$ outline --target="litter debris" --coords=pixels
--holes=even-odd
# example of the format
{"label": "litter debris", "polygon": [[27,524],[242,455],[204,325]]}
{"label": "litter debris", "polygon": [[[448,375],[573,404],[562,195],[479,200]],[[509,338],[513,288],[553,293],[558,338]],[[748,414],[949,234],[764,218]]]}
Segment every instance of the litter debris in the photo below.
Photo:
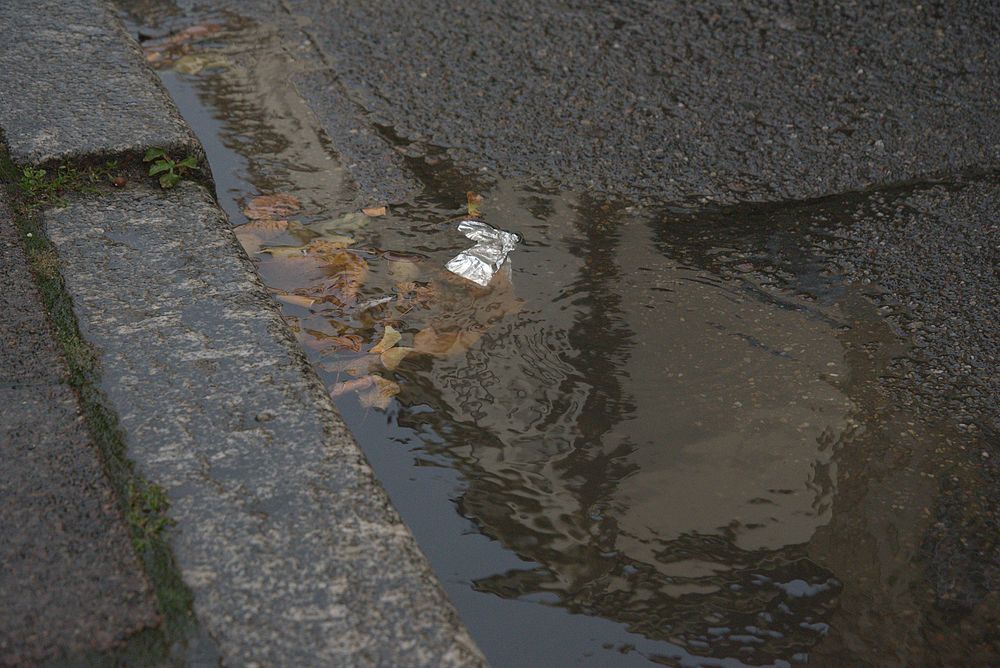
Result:
{"label": "litter debris", "polygon": [[484,287],[488,286],[494,275],[504,263],[508,255],[520,240],[518,235],[500,230],[480,221],[465,220],[458,223],[458,230],[477,244],[473,247],[460,253],[446,264],[446,268],[453,273],[476,283]]}

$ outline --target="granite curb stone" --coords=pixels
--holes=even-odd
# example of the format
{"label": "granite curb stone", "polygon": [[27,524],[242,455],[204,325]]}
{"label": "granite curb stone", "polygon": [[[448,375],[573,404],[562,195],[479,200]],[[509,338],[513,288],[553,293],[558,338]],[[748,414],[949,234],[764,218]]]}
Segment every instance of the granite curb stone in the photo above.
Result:
{"label": "granite curb stone", "polygon": [[483,661],[427,564],[338,415],[214,201],[202,186],[187,182],[169,192],[136,185],[102,196],[84,198],[43,214],[45,230],[56,248],[83,336],[98,347],[102,389],[115,412],[140,475],[165,489],[176,525],[168,538],[185,581],[194,593],[196,614],[228,662],[243,665],[397,665],[452,666],[479,665]]}

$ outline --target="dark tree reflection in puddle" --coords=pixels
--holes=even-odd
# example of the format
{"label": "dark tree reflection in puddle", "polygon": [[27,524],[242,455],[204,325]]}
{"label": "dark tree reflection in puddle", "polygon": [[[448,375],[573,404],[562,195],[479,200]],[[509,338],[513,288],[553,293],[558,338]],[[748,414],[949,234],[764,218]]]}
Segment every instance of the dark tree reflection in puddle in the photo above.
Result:
{"label": "dark tree reflection in puddle", "polygon": [[[338,396],[338,405],[486,652],[509,663],[642,660],[691,665],[751,665],[803,661],[843,665],[934,664],[927,631],[938,625],[916,550],[937,488],[930,453],[950,437],[922,427],[878,392],[878,376],[903,349],[863,296],[822,272],[826,260],[808,244],[835,217],[864,208],[863,198],[729,212],[638,211],[575,194],[510,183],[487,183],[407,157],[425,192],[374,221],[359,216],[345,177],[286,75],[290,60],[277,34],[230,13],[186,17],[175,8],[155,34],[210,20],[227,26],[197,48],[215,48],[234,64],[193,77],[164,70],[164,80],[207,147],[222,204],[237,225],[253,195],[291,193],[303,206],[290,219],[248,227],[240,233],[269,287],[293,297],[283,307],[322,379],[332,387],[351,364],[381,364],[368,350],[389,324],[402,332],[404,346],[455,334],[455,341],[405,356],[394,369],[377,369],[401,391],[384,412]],[[451,229],[469,188],[485,193],[485,221],[525,237],[512,257],[510,283],[481,292],[450,284],[441,267],[467,241]],[[317,257],[286,265],[262,251],[268,245],[304,245],[317,240],[346,245],[367,267],[348,296],[311,303],[309,294],[330,289],[332,264]],[[425,291],[359,316],[356,304],[399,292],[401,282]],[[505,653],[513,609],[539,623],[522,626],[524,651]],[[413,472],[431,466],[455,474],[440,481]],[[455,507],[477,530],[463,535]],[[332,349],[336,337],[358,346],[358,351]],[[326,260],[348,257],[338,247]],[[609,651],[593,659],[594,644]],[[465,567],[479,557],[483,568]]]}

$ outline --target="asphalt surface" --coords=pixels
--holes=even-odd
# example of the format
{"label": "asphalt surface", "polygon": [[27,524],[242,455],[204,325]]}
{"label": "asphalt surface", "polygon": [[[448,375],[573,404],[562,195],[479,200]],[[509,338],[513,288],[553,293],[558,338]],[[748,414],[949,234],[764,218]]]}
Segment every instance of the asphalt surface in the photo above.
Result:
{"label": "asphalt surface", "polygon": [[[872,288],[872,297],[899,333],[912,346],[910,354],[895,360],[882,382],[897,402],[910,407],[928,421],[949,425],[958,431],[949,448],[939,451],[939,459],[952,467],[952,473],[943,479],[934,510],[934,522],[921,548],[939,607],[993,617],[979,623],[995,629],[1000,613],[1000,489],[1000,296],[1000,177],[995,172],[970,181],[955,178],[945,184],[900,192],[873,193],[866,205],[853,212],[854,221],[835,231],[840,240],[831,254],[836,269],[855,284]],[[1000,654],[1000,642],[992,638],[992,651]]]}
{"label": "asphalt surface", "polygon": [[[867,289],[913,351],[888,368],[883,387],[893,400],[960,434],[941,458],[961,472],[944,481],[923,555],[942,608],[981,611],[1000,580],[1000,386],[998,379],[1000,302],[997,168],[1000,154],[1000,5],[970,1],[889,6],[869,1],[830,4],[769,2],[545,2],[323,2],[319,0],[286,0],[330,70],[298,75],[296,83],[327,129],[334,147],[358,163],[351,146],[336,139],[345,134],[345,123],[320,110],[343,107],[346,96],[395,151],[432,165],[446,156],[464,174],[479,180],[519,178],[556,189],[583,190],[624,202],[703,206],[783,203],[863,190],[869,199],[826,249],[832,271]],[[370,183],[372,161],[360,170],[359,183]],[[929,181],[942,185],[912,189],[907,184]],[[400,180],[386,167],[385,181]],[[386,200],[404,195],[388,188]]]}
{"label": "asphalt surface", "polygon": [[[763,1],[661,2],[511,1],[327,2],[323,0],[288,0],[289,11],[304,18],[305,29],[338,77],[342,90],[368,114],[369,122],[386,128],[413,152],[441,147],[464,171],[538,180],[549,184],[619,196],[629,200],[764,201],[811,198],[990,163],[1000,160],[1000,5],[973,1],[893,5],[867,0],[830,4]],[[318,111],[334,104],[342,91],[309,85],[304,92]]]}
{"label": "asphalt surface", "polygon": [[0,451],[4,462],[0,469],[0,661],[0,665],[28,665],[38,661],[112,649],[132,633],[160,624],[153,593],[130,542],[129,534],[79,412],[76,395],[66,381],[66,367],[57,348],[9,211],[0,199]]}

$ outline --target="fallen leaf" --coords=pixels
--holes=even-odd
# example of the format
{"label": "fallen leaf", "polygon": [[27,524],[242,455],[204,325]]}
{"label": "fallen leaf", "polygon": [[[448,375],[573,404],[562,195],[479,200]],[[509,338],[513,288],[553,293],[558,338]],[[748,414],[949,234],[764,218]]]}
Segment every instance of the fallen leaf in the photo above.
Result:
{"label": "fallen leaf", "polygon": [[360,352],[364,341],[362,337],[354,334],[347,334],[333,337],[328,341],[336,347],[354,352]]}
{"label": "fallen leaf", "polygon": [[414,337],[414,349],[419,352],[438,355],[446,353],[454,344],[458,335],[457,331],[444,332],[440,333],[432,326],[428,326],[417,333]]}
{"label": "fallen leaf", "polygon": [[220,24],[200,24],[187,27],[160,40],[156,40],[156,42],[148,48],[162,50],[172,48],[184,43],[203,39],[221,30],[223,26]]}
{"label": "fallen leaf", "polygon": [[253,220],[271,220],[284,218],[300,210],[301,206],[299,200],[292,195],[285,193],[278,193],[270,195],[262,195],[253,198],[244,212],[247,218]]}
{"label": "fallen leaf", "polygon": [[385,351],[380,354],[380,359],[384,367],[391,371],[395,370],[404,358],[411,352],[413,352],[413,348],[398,346]]}
{"label": "fallen leaf", "polygon": [[369,352],[373,354],[380,354],[390,349],[398,343],[402,338],[401,334],[390,325],[386,325],[382,339]]}
{"label": "fallen leaf", "polygon": [[277,299],[282,302],[298,306],[306,307],[310,307],[317,301],[316,299],[300,295],[290,294],[283,294],[281,295],[277,295]]}
{"label": "fallen leaf", "polygon": [[316,255],[324,262],[324,271],[334,279],[327,288],[331,295],[342,302],[347,301],[353,302],[360,291],[368,272],[368,264],[365,259],[356,254],[346,250],[335,250],[337,251]]}
{"label": "fallen leaf", "polygon": [[408,260],[388,260],[388,266],[389,274],[395,280],[401,282],[409,282],[415,280],[420,274],[420,270],[418,266],[415,262]]}
{"label": "fallen leaf", "polygon": [[375,376],[369,375],[364,377],[336,383],[330,390],[331,396],[336,397],[341,396],[349,392],[357,392],[372,387],[374,383]]}
{"label": "fallen leaf", "polygon": [[307,244],[305,249],[308,254],[317,255],[334,254],[346,248],[354,240],[349,237],[340,237],[337,239],[316,239]]}
{"label": "fallen leaf", "polygon": [[201,55],[189,55],[182,56],[175,61],[173,65],[173,70],[186,74],[195,75],[206,69],[220,68],[229,66],[229,61],[223,56],[211,54]]}
{"label": "fallen leaf", "polygon": [[253,255],[260,251],[264,243],[280,236],[289,230],[290,224],[288,220],[255,220],[235,228],[234,232],[248,254]]}
{"label": "fallen leaf", "polygon": [[351,376],[360,376],[369,374],[380,365],[379,357],[375,355],[364,355],[364,356],[348,359],[336,359],[323,362],[319,365],[324,369],[329,371],[339,373],[345,373]]}
{"label": "fallen leaf", "polygon": [[204,24],[189,27],[163,38],[144,40],[142,44],[147,61],[161,67],[168,65],[175,59],[190,50],[192,43],[202,40],[221,30],[223,26],[219,24]]}
{"label": "fallen leaf", "polygon": [[369,389],[362,392],[359,397],[361,404],[367,408],[378,408],[384,410],[388,408],[391,403],[391,398],[397,395],[401,390],[400,386],[395,382],[376,376],[372,376],[373,382],[373,386]]}
{"label": "fallen leaf", "polygon": [[483,197],[471,191],[467,191],[467,206],[468,216],[473,217],[480,217],[480,206],[483,202]]}
{"label": "fallen leaf", "polygon": [[310,230],[316,232],[325,237],[331,235],[337,235],[345,232],[356,231],[366,226],[370,221],[369,217],[360,212],[349,212],[331,221],[327,221],[310,225]]}
{"label": "fallen leaf", "polygon": [[376,206],[374,207],[367,207],[362,209],[362,211],[366,216],[371,217],[378,217],[386,215],[387,211],[387,206]]}
{"label": "fallen leaf", "polygon": [[415,334],[413,351],[436,355],[454,355],[465,351],[481,338],[482,333],[477,331],[453,330],[438,332],[433,326],[429,326]]}

